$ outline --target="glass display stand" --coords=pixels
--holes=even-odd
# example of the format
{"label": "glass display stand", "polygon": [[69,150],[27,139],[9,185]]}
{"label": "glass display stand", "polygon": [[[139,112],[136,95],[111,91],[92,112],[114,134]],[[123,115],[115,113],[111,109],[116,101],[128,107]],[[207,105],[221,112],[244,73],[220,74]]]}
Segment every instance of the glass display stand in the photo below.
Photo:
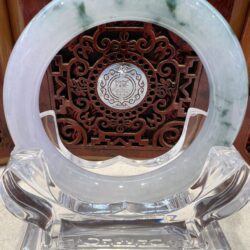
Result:
{"label": "glass display stand", "polygon": [[[29,222],[25,236],[20,249],[54,250],[63,249],[81,250],[86,249],[138,249],[142,248],[151,249],[231,249],[218,223],[211,218],[221,219],[233,213],[245,205],[249,197],[249,167],[234,148],[215,147],[210,150],[205,166],[204,171],[199,179],[186,194],[171,200],[165,200],[155,204],[144,204],[144,207],[138,208],[138,204],[100,204],[95,207],[88,204],[79,204],[84,206],[78,215],[66,209],[61,207],[43,194],[44,190],[51,190],[52,180],[48,179],[48,171],[46,174],[46,162],[41,151],[13,152],[9,165],[2,177],[2,186],[1,190],[2,198],[8,210],[16,216]],[[61,153],[76,164],[91,171],[98,171],[102,174],[110,174],[110,167],[84,166],[85,160],[72,155],[64,146],[59,135],[54,111],[45,111],[41,116],[48,134]],[[167,153],[162,161],[171,161],[185,149],[191,141],[187,136],[191,129],[198,131],[207,113],[201,110],[192,108],[188,112],[182,135],[179,141],[171,151]],[[30,179],[31,169],[36,173],[41,164],[45,172],[40,174],[35,181]],[[153,170],[149,163],[147,169],[137,166],[133,174],[136,174]],[[131,168],[124,164],[122,172],[131,174]],[[112,159],[113,163],[124,162],[122,157]],[[73,205],[70,200],[65,200],[63,204],[69,207]],[[47,188],[35,187],[41,181]],[[196,195],[195,199],[191,200],[192,195]],[[113,164],[113,169],[117,166]],[[42,180],[42,176],[47,178]]]}
{"label": "glass display stand", "polygon": [[30,249],[43,250],[47,249],[56,250],[71,250],[114,249],[121,250],[134,249],[148,249],[152,250],[161,249],[169,249],[173,250],[182,249],[198,249],[203,250],[207,249],[212,250],[229,250],[231,249],[218,223],[219,222],[213,222],[204,228],[201,235],[198,240],[193,241],[188,234],[179,227],[169,225],[169,226],[160,225],[157,221],[153,221],[141,223],[139,222],[133,224],[131,223],[113,223],[111,222],[106,225],[95,224],[90,222],[81,224],[65,222],[63,221],[61,225],[59,236],[53,239],[49,248],[46,244],[46,233],[37,227],[31,224],[29,224],[24,238],[19,249]]}
{"label": "glass display stand", "polygon": [[[4,104],[6,119],[15,147],[8,165],[2,176],[0,188],[1,197],[8,211],[29,224],[21,249],[69,249],[73,250],[80,249],[230,249],[217,221],[239,211],[249,200],[249,167],[234,147],[233,143],[239,131],[246,109],[248,94],[248,79],[246,63],[238,41],[227,23],[215,9],[205,0],[109,0],[105,1],[93,0],[54,0],[35,17],[22,34],[14,49],[7,68],[4,87]],[[161,156],[147,160],[135,160],[119,156],[105,161],[89,161],[73,155],[66,149],[60,139],[56,122],[56,115],[51,111],[40,114],[38,100],[42,78],[52,58],[63,46],[77,35],[91,28],[105,23],[125,20],[147,22],[156,24],[177,34],[191,45],[201,60],[207,73],[209,81],[209,109],[207,113],[197,109],[189,109],[181,138],[171,150]],[[139,65],[113,62],[100,74],[96,92],[104,103],[114,109],[131,108],[143,99],[147,92],[148,80]],[[88,66],[88,62],[74,67],[80,75]],[[126,95],[132,89],[140,92],[141,96],[131,94],[127,103]],[[118,97],[114,103],[111,96],[104,94],[107,89]],[[169,72],[167,62],[160,73],[166,76]],[[147,43],[143,40],[137,46],[146,51]],[[123,93],[125,82],[129,88]],[[112,46],[104,42],[102,46]],[[114,89],[113,82],[117,83]]]}

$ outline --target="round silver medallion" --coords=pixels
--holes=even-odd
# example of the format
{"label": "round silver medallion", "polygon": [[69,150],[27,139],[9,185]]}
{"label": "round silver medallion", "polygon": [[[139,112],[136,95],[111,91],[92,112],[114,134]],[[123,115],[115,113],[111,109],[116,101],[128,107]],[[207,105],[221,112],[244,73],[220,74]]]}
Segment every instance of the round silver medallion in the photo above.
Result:
{"label": "round silver medallion", "polygon": [[145,75],[140,68],[133,64],[125,63],[118,63],[110,66],[105,69],[100,76],[98,80],[97,87],[97,91],[100,98],[106,105],[112,108],[117,109],[129,109],[134,107],[140,103],[144,98],[147,92],[148,86],[147,79]]}

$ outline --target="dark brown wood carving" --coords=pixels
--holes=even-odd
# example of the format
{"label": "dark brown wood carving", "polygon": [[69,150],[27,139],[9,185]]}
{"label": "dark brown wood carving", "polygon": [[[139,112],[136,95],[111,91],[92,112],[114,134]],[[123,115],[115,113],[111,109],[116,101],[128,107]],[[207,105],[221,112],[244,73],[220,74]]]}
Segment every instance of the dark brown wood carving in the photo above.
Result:
{"label": "dark brown wood carving", "polygon": [[[168,150],[178,141],[181,134],[187,111],[194,101],[201,73],[202,66],[197,56],[191,47],[176,35],[158,26],[146,23],[129,21],[106,24],[92,29],[81,34],[63,48],[56,56],[52,62],[49,71],[51,93],[51,102],[57,115],[59,131],[65,145],[75,153],[87,156],[108,156],[121,155],[141,158],[157,156]],[[103,103],[97,92],[97,81],[104,69],[113,64],[118,62],[132,63],[141,69],[145,74],[149,84],[146,96],[140,104],[127,110],[120,110],[111,108]]]}
{"label": "dark brown wood carving", "polygon": [[[61,50],[53,61],[45,77],[41,90],[40,110],[55,109],[58,119],[58,123],[63,141],[70,150],[77,155],[98,158],[95,156],[110,157],[120,154],[131,157],[141,158],[157,156],[168,150],[178,139],[181,133],[187,109],[193,105],[204,109],[207,107],[208,95],[207,78],[196,55],[186,43],[173,34],[157,26],[135,22],[109,24],[90,30],[79,36]],[[147,94],[142,103],[132,109],[121,112],[109,108],[102,103],[95,91],[96,81],[103,69],[115,61],[123,61],[133,63],[145,72],[150,84]],[[15,1],[7,1],[10,12],[10,18],[14,35],[19,33],[22,28],[19,24],[27,24],[30,20],[49,0],[17,0]],[[238,1],[230,0],[209,0],[222,14],[229,21],[232,16],[237,16]],[[246,158],[250,160],[250,149],[249,128],[248,115],[236,143],[237,147]],[[2,113],[0,119],[0,145],[1,157],[8,156],[13,145],[7,131]]]}

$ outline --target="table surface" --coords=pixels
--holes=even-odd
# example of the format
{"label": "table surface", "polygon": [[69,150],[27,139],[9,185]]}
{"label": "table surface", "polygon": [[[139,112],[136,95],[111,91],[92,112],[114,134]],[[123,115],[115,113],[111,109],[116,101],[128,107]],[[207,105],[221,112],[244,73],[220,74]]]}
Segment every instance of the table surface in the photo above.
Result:
{"label": "table surface", "polygon": [[[250,204],[249,204],[237,213],[225,219],[220,221],[220,225],[229,243],[233,250],[249,250],[250,248]],[[0,204],[0,250],[17,250],[17,246],[18,246],[22,239],[21,238],[24,233],[25,228],[25,224],[21,221],[20,221],[8,212],[4,207],[3,203],[1,201]],[[4,169],[0,169],[0,175],[3,170]]]}

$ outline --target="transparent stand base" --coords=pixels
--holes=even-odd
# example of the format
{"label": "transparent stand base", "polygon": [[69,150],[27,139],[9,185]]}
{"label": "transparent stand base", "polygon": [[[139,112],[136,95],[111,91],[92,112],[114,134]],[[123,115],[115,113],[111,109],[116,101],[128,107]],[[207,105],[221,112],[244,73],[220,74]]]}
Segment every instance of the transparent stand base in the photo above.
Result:
{"label": "transparent stand base", "polygon": [[[172,195],[162,194],[156,199],[145,197],[146,201],[141,201],[141,196],[137,196],[138,201],[125,198],[131,193],[114,190],[110,190],[109,196],[100,196],[101,188],[98,193],[102,202],[92,201],[95,196],[92,192],[90,199],[85,199],[85,192],[93,190],[83,188],[84,181],[78,182],[70,175],[75,169],[69,169],[66,176],[58,172],[60,186],[53,178],[51,171],[54,165],[49,162],[46,153],[39,149],[19,150],[15,148],[7,168],[3,174],[0,184],[0,191],[1,197],[7,209],[18,218],[29,223],[22,245],[19,249],[43,250],[121,249],[177,249],[207,249],[226,250],[230,248],[217,222],[219,220],[225,218],[238,211],[248,203],[250,196],[250,167],[233,146],[231,147],[211,147],[199,177],[187,188],[183,188],[182,192],[177,192]],[[101,162],[96,165],[74,156],[63,147],[57,131],[53,137],[59,151],[79,168],[85,168],[85,173],[99,171],[98,182],[92,182],[98,185],[104,176],[117,177],[133,172],[137,175],[144,171],[149,172],[158,168],[165,166],[186,149],[188,125],[198,115],[205,115],[203,111],[191,109],[180,140],[168,153],[156,159],[146,161],[135,161],[120,157],[114,158],[107,163]],[[142,194],[146,196],[154,192],[154,187],[148,190],[147,185],[141,185]],[[174,186],[165,180],[164,190],[170,189]],[[70,181],[70,190],[64,186],[68,177]],[[175,169],[175,176],[180,175],[180,171],[176,164]],[[118,198],[110,197],[119,194]],[[176,181],[175,185],[183,185]],[[54,123],[55,132],[58,130]],[[173,171],[170,167],[166,171]],[[47,118],[50,113],[45,113]],[[196,124],[200,124],[198,118]],[[134,191],[130,186],[130,192]],[[110,170],[115,174],[111,175]],[[112,198],[112,201],[106,200]]]}
{"label": "transparent stand base", "polygon": [[207,249],[212,250],[229,250],[231,249],[218,223],[214,221],[205,228],[204,228],[199,238],[194,238],[189,234],[187,230],[183,229],[181,225],[164,225],[157,221],[138,221],[137,223],[133,222],[96,222],[92,221],[77,223],[62,221],[61,225],[58,225],[60,231],[58,235],[54,237],[51,242],[44,231],[31,224],[28,225],[26,233],[20,249],[51,250],[70,250],[115,249],[119,250],[136,249],[150,249],[154,250],[161,249],[169,249],[173,250],[188,249],[198,249],[203,250]]}

